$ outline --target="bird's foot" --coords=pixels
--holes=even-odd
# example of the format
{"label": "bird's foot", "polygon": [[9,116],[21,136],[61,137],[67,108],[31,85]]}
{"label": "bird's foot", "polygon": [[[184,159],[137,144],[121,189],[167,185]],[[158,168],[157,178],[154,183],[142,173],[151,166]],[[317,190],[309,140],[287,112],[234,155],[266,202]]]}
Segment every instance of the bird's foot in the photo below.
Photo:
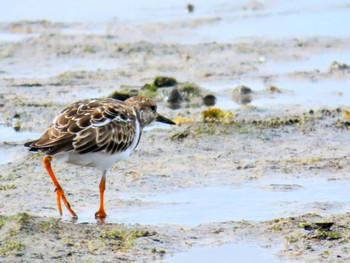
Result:
{"label": "bird's foot", "polygon": [[95,218],[98,219],[102,219],[106,218],[107,214],[106,214],[105,210],[100,208],[95,214]]}
{"label": "bird's foot", "polygon": [[59,212],[62,217],[62,209],[61,200],[62,200],[64,204],[67,209],[71,214],[74,217],[72,218],[77,218],[77,216],[75,212],[72,209],[70,205],[70,204],[65,196],[63,189],[60,186],[56,188],[55,193],[56,191],[56,196],[58,207]]}

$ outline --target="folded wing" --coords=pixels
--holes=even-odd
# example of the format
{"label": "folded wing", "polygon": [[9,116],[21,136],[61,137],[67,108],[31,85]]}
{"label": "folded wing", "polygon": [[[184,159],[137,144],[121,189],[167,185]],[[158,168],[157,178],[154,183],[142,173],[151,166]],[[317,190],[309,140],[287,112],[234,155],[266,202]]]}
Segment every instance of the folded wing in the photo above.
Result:
{"label": "folded wing", "polygon": [[135,136],[135,124],[136,118],[132,110],[119,101],[111,99],[97,99],[93,100],[83,100],[72,104],[63,110],[54,120],[41,136],[39,139],[26,143],[25,146],[31,147],[30,151],[42,151],[49,155],[53,155],[70,151],[75,151],[82,154],[93,152],[105,152],[111,154],[125,150],[131,145]]}

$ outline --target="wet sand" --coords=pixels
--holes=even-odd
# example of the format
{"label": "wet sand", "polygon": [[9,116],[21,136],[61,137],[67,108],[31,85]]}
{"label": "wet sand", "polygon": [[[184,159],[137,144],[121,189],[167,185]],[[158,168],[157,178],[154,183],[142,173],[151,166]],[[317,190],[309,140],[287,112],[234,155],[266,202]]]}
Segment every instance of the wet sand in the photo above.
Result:
{"label": "wet sand", "polygon": [[[18,19],[9,15],[0,22],[0,197],[0,256],[4,262],[20,261],[171,262],[208,261],[232,262],[248,255],[258,255],[248,260],[266,262],[347,262],[350,257],[348,244],[350,199],[348,193],[350,185],[349,132],[350,36],[343,31],[349,4],[342,0],[332,4],[321,1],[318,7],[301,3],[291,6],[282,1],[279,5],[268,1],[264,4],[250,3],[231,4],[224,2],[214,4],[209,1],[205,7],[195,3],[195,13],[186,14],[185,4],[154,6],[144,10],[133,9],[140,17],[94,18],[73,20],[57,11],[56,19],[41,20],[34,12],[28,12],[32,17]],[[27,140],[36,138],[64,106],[79,99],[107,96],[116,90],[139,89],[145,84],[153,82],[156,76],[171,76],[181,83],[194,83],[200,87],[198,93],[188,94],[178,110],[171,109],[166,101],[170,88],[160,88],[155,96],[161,113],[177,121],[188,121],[173,127],[158,124],[144,131],[140,144],[131,157],[115,165],[107,174],[106,207],[109,216],[103,224],[93,218],[98,205],[98,183],[101,176],[97,170],[54,162],[54,169],[79,219],[74,223],[65,209],[62,219],[58,216],[53,186],[41,163],[41,155],[28,153],[22,145]],[[202,112],[208,108],[202,104],[202,97],[213,93],[217,99],[216,106],[231,112],[228,118],[212,123],[203,121]],[[17,133],[11,127],[15,113],[20,114],[21,130]],[[237,93],[239,84],[251,88],[249,95]],[[284,32],[273,21],[286,25],[289,33]],[[318,20],[326,24],[317,28]],[[260,23],[262,30],[255,30]]]}

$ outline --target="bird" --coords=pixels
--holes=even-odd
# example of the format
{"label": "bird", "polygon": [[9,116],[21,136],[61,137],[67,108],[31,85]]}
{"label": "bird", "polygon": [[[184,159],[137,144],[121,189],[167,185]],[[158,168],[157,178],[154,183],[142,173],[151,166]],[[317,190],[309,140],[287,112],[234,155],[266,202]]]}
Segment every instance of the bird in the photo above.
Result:
{"label": "bird", "polygon": [[108,168],[117,162],[127,158],[139,144],[143,128],[155,121],[171,125],[176,125],[173,121],[157,113],[157,106],[154,100],[148,97],[142,96],[134,96],[124,101],[108,98],[100,98],[80,100],[69,105],[59,113],[38,139],[24,143],[24,146],[29,147],[29,151],[34,152],[40,152],[45,153],[42,161],[45,168],[54,183],[58,210],[61,217],[62,215],[62,202],[70,213],[73,218],[77,218],[77,214],[73,210],[65,195],[64,191],[56,177],[51,165],[53,157],[66,163],[88,167],[93,167],[101,171],[102,174],[99,185],[100,203],[98,211],[94,214],[96,219],[104,219],[107,215],[104,204],[104,195],[106,183],[106,175]]}

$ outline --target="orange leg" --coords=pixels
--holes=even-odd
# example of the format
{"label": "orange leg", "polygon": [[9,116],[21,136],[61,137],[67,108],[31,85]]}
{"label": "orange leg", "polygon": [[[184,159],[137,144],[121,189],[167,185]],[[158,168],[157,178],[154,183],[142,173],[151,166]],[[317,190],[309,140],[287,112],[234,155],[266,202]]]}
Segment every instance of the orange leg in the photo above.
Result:
{"label": "orange leg", "polygon": [[56,191],[56,196],[58,207],[59,212],[62,217],[62,211],[61,200],[62,200],[64,204],[74,218],[77,218],[77,216],[73,210],[72,211],[71,207],[64,194],[64,192],[57,179],[51,167],[51,163],[52,157],[50,156],[44,156],[43,159],[43,164],[51,178],[56,188],[55,193]]}
{"label": "orange leg", "polygon": [[99,187],[100,195],[100,206],[99,210],[95,213],[95,217],[98,218],[102,219],[106,217],[107,215],[104,208],[104,195],[106,180],[106,171],[104,171],[100,181]]}

